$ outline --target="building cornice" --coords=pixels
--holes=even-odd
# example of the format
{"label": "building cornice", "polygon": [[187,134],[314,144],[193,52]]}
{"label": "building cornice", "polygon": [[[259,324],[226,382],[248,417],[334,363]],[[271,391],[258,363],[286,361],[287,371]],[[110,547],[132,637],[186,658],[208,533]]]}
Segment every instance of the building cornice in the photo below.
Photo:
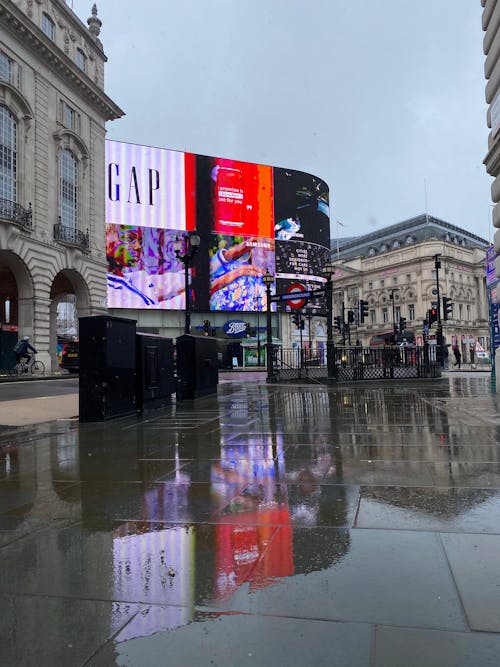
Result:
{"label": "building cornice", "polygon": [[123,116],[124,112],[67,56],[22,12],[9,0],[0,0],[0,20],[4,28],[10,31],[17,40],[22,42],[34,55],[49,67],[83,98],[96,109],[105,120],[114,120]]}
{"label": "building cornice", "polygon": [[94,38],[92,34],[89,31],[87,27],[76,15],[73,10],[69,8],[65,0],[52,0],[52,1],[67,22],[71,24],[74,29],[77,30],[84,39],[89,41],[105,62],[108,60],[104,53],[101,42],[98,38]]}

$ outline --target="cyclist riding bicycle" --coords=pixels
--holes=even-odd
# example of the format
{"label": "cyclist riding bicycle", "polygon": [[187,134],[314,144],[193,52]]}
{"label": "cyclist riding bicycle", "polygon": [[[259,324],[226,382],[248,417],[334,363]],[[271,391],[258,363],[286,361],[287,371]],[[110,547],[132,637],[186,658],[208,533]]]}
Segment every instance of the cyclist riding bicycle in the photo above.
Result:
{"label": "cyclist riding bicycle", "polygon": [[29,367],[33,359],[33,355],[37,353],[37,350],[30,344],[29,340],[29,336],[24,336],[22,340],[18,341],[18,342],[14,348],[14,352],[16,353],[16,364],[20,363],[22,359],[26,359],[26,372]]}

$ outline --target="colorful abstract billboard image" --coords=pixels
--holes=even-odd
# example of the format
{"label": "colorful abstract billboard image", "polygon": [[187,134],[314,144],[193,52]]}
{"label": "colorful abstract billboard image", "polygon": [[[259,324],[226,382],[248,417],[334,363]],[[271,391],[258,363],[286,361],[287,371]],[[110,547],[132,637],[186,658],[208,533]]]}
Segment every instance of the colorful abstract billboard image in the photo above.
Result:
{"label": "colorful abstract billboard image", "polygon": [[246,311],[265,310],[267,306],[266,289],[262,279],[267,269],[272,270],[275,264],[274,251],[274,240],[255,237],[250,237],[223,235],[214,234],[209,252],[210,260],[210,310],[225,311]]}
{"label": "colorful abstract billboard image", "polygon": [[184,271],[182,263],[175,257],[174,242],[178,233],[174,230],[157,229],[125,225],[106,225],[106,254],[108,267],[107,282],[107,299],[109,308],[144,308],[183,309],[185,304],[184,281]]}

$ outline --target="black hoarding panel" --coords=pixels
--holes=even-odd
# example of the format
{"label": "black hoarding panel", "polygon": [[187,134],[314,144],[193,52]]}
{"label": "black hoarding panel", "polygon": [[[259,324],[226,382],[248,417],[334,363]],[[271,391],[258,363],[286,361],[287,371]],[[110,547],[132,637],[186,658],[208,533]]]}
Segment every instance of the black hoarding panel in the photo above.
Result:
{"label": "black hoarding panel", "polygon": [[136,371],[135,320],[107,316],[96,316],[79,318],[80,356],[79,412],[79,421],[84,422],[103,421],[136,413]]}
{"label": "black hoarding panel", "polygon": [[137,351],[137,409],[141,410],[160,407],[169,404],[172,399],[172,395],[177,390],[174,375],[174,345],[172,339],[147,334],[137,333],[136,337]]}
{"label": "black hoarding panel", "polygon": [[218,381],[218,366],[217,343],[216,339],[203,336],[184,335],[176,339],[176,346],[177,350],[176,354],[178,385],[178,400],[191,400],[209,394],[216,393]]}

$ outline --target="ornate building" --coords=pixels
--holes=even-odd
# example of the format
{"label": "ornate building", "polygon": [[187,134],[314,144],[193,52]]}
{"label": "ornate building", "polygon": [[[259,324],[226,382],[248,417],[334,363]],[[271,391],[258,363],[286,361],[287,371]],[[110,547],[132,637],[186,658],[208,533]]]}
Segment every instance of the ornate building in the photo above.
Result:
{"label": "ornate building", "polygon": [[[442,310],[443,332],[447,342],[461,346],[466,360],[471,342],[475,339],[489,350],[490,339],[487,295],[485,281],[485,251],[489,242],[473,234],[432,216],[421,215],[354,239],[339,240],[339,246],[331,252],[336,269],[333,279],[334,316],[341,315],[342,309],[356,311],[360,299],[368,302],[368,315],[363,324],[351,326],[352,345],[358,340],[368,346],[373,335],[391,331],[395,323],[399,325],[400,317],[405,318],[407,329],[413,329],[417,339],[422,336],[423,322],[428,311],[437,300],[437,280],[439,280],[440,296],[450,297],[453,305],[450,317],[446,321]],[[436,270],[435,255],[440,255],[441,267]],[[435,336],[436,325],[430,331],[431,341]]]}
{"label": "ornate building", "polygon": [[63,0],[0,0],[0,322],[3,328],[18,329],[20,335],[29,335],[46,365],[56,367],[56,321],[58,304],[73,299],[79,316],[106,312],[106,275],[104,225],[104,156],[105,122],[122,116],[123,112],[104,92],[104,67],[106,59],[99,36],[101,25],[95,4],[86,27]]}
{"label": "ornate building", "polygon": [[[491,188],[491,195],[494,206],[492,210],[492,221],[496,230],[494,238],[494,248],[497,256],[495,262],[496,275],[500,278],[500,93],[500,2],[496,0],[480,0],[483,8],[482,19],[482,27],[485,32],[483,42],[483,49],[486,56],[484,68],[486,82],[485,97],[489,107],[487,115],[487,124],[490,129],[488,140],[488,150],[484,160],[487,173],[494,178]],[[497,308],[495,300],[498,304],[497,287],[492,288],[493,315],[497,350],[496,355],[496,372],[500,375],[500,349],[498,345]]]}

